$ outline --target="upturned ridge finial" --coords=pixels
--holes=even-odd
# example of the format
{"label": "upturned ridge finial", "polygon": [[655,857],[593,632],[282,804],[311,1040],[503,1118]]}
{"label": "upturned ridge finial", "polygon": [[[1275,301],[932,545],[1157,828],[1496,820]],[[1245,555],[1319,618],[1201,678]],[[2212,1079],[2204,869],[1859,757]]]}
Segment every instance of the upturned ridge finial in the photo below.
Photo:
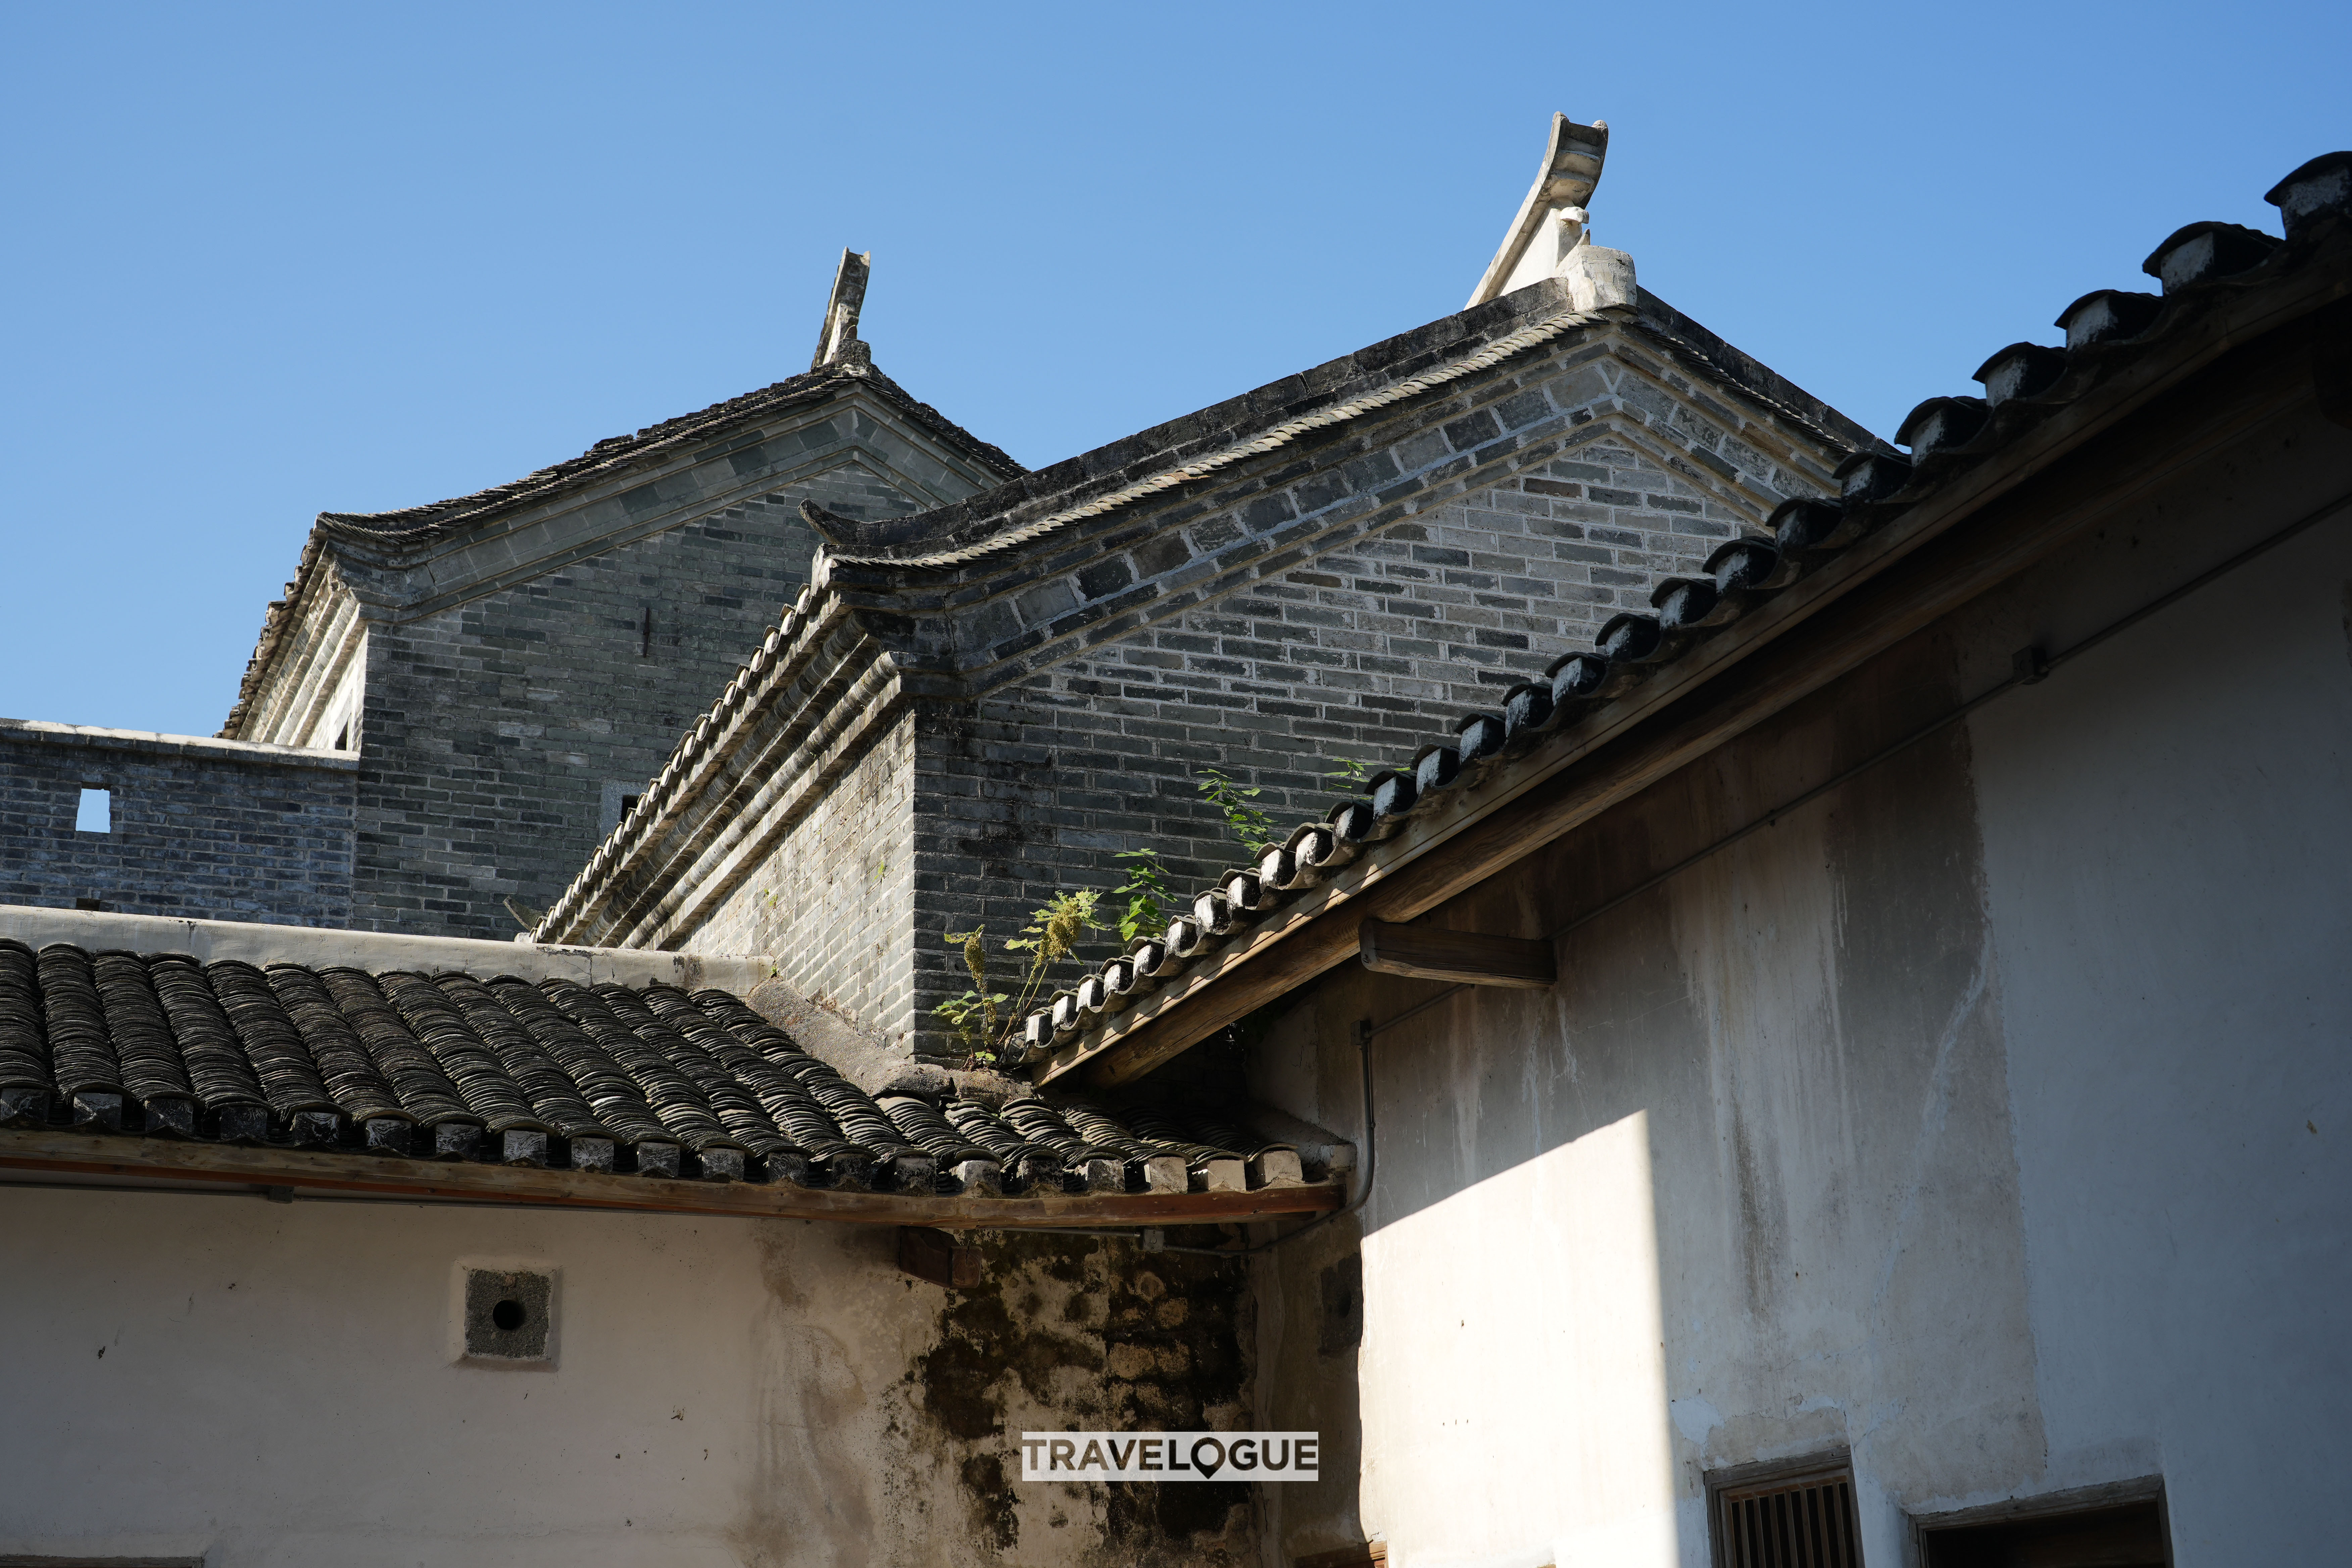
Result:
{"label": "upturned ridge finial", "polygon": [[845,247],[828,301],[818,344],[810,367],[814,371],[833,363],[854,369],[870,364],[870,353],[857,336],[858,321],[870,274],[871,253],[854,253]]}
{"label": "upturned ridge finial", "polygon": [[1556,112],[1538,174],[1467,305],[1475,306],[1518,289],[1556,277],[1568,278],[1579,309],[1592,310],[1633,302],[1633,261],[1622,252],[1601,249],[1591,245],[1589,204],[1605,163],[1610,132],[1604,120],[1583,126]]}

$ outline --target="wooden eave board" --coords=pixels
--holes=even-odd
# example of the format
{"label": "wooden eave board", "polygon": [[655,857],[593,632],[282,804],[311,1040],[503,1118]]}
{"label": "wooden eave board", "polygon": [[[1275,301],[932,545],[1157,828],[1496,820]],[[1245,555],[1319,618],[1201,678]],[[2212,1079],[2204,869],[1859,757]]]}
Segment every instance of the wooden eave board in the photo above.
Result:
{"label": "wooden eave board", "polygon": [[1016,1197],[945,1196],[807,1189],[782,1184],[716,1183],[164,1140],[41,1130],[0,1130],[0,1169],[114,1177],[139,1177],[413,1198],[420,1202],[523,1204],[556,1207],[967,1228],[1113,1227],[1229,1223],[1328,1212],[1343,1202],[1338,1184],[1329,1182],[1227,1193],[1054,1195]]}

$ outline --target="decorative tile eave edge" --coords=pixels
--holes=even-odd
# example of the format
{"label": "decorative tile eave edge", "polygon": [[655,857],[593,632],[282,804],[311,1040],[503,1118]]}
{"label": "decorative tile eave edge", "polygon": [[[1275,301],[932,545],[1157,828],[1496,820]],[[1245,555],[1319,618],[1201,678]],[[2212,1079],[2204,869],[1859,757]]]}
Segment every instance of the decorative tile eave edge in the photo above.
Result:
{"label": "decorative tile eave edge", "polygon": [[[1266,579],[1266,560],[1255,559],[1235,569],[1210,576],[1209,584],[1223,583],[1190,598],[1181,595],[1192,583],[1171,584],[1179,591],[1135,605],[1108,620],[1089,623],[1003,658],[960,667],[957,677],[972,694],[986,694],[1025,678],[1064,655],[1052,652],[1074,643],[1085,648],[1127,634],[1120,622],[1147,626],[1187,614]],[[1759,484],[1743,487],[1706,469],[1681,466],[1694,447],[1670,426],[1660,426],[1632,407],[1612,407],[1557,437],[1563,452],[1605,438],[1620,439],[1665,470],[1700,489],[1710,499],[1739,513],[1754,525],[1786,498]],[[1514,464],[1518,453],[1448,479],[1445,489],[1418,495],[1400,503],[1405,519],[1453,505]],[[1309,562],[1389,525],[1372,521],[1372,512],[1339,516],[1322,532],[1277,553],[1301,547]],[[1295,571],[1299,563],[1276,560],[1272,572]],[[1652,379],[1664,394],[1685,403],[1684,395]]]}
{"label": "decorative tile eave edge", "polygon": [[[685,452],[688,468],[712,455],[694,448],[791,410],[865,397],[916,428],[921,437],[972,468],[1016,477],[1024,470],[1001,450],[955,426],[877,371],[836,367],[808,373],[677,418],[678,428],[654,438],[617,438],[614,451],[592,462],[594,449],[501,486],[427,506],[374,514],[321,512],[315,526],[336,540],[397,548],[424,547],[562,494],[628,477],[631,470],[643,470],[642,482],[655,482],[677,468],[658,468]],[[436,515],[406,525],[381,523],[376,519]]]}
{"label": "decorative tile eave edge", "polygon": [[[355,663],[364,661],[371,624],[368,608],[356,595],[346,595],[328,612],[317,634],[281,673],[293,678],[277,688],[284,701],[276,729],[281,735],[297,736],[310,733],[329,710]],[[352,715],[355,729],[364,722],[363,711]]]}
{"label": "decorative tile eave edge", "polygon": [[[408,596],[383,596],[370,603],[371,617],[397,625],[439,615],[474,601],[509,591],[590,558],[640,545],[688,524],[764,501],[771,495],[845,469],[864,469],[918,497],[927,493],[920,482],[900,473],[856,440],[845,440],[809,460],[669,503],[604,532],[565,539],[533,555],[511,554],[503,564],[475,577],[458,574],[446,583],[432,583]],[[402,561],[363,561],[355,552],[335,552],[337,560],[349,560],[390,577],[427,574],[478,548],[494,548],[548,518],[542,515],[516,519],[516,529],[449,541],[441,550]]]}
{"label": "decorative tile eave edge", "polygon": [[[720,795],[715,812],[719,830],[682,848],[662,878],[667,890],[616,934],[617,945],[660,948],[683,940],[740,887],[769,851],[819,803],[824,793],[892,723],[906,704],[905,682],[885,656],[859,668],[848,680],[833,684],[803,710],[819,714],[818,722],[797,726],[739,771],[737,782],[756,784],[747,797],[731,788]],[[771,764],[779,751],[786,760]]]}

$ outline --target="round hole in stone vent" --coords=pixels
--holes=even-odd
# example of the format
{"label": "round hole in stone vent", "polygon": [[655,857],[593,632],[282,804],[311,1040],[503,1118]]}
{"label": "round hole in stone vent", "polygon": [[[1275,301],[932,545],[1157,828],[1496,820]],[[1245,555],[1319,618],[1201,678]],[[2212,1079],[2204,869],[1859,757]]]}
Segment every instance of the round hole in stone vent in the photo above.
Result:
{"label": "round hole in stone vent", "polygon": [[526,1321],[527,1310],[520,1302],[511,1300],[500,1300],[491,1310],[491,1321],[499,1331],[511,1332],[521,1328]]}

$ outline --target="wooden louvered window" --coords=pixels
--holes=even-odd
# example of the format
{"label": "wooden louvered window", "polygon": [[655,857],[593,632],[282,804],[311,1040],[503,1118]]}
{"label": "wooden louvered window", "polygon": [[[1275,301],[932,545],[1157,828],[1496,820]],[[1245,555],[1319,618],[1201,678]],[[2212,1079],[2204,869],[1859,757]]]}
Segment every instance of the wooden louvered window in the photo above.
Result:
{"label": "wooden louvered window", "polygon": [[1850,1465],[1840,1462],[1722,1484],[1712,1489],[1712,1531],[1717,1568],[1863,1568],[1858,1523]]}

